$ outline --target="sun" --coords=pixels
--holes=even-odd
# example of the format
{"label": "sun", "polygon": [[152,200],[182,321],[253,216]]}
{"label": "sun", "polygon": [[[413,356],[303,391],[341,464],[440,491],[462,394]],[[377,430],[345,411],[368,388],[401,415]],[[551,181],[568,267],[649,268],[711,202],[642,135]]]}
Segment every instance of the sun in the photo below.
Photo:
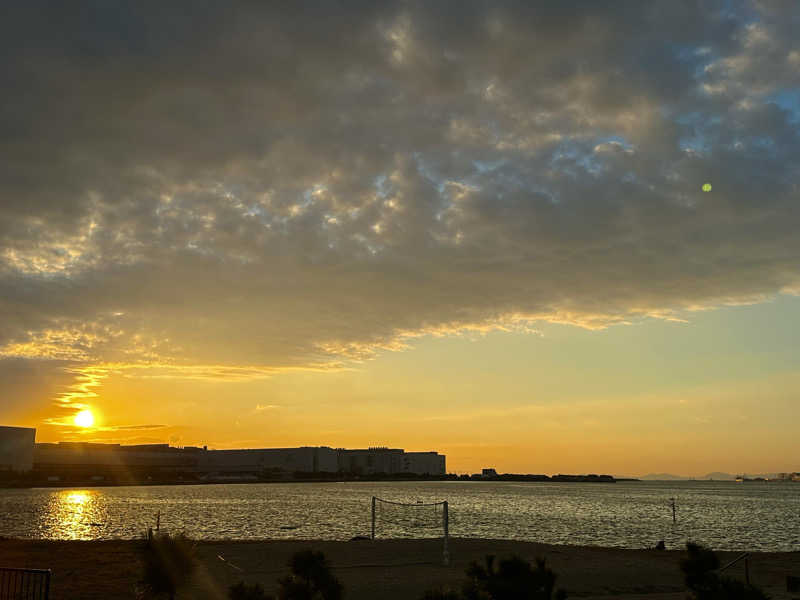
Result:
{"label": "sun", "polygon": [[86,409],[81,411],[75,415],[73,420],[75,425],[83,428],[87,428],[93,426],[95,419],[90,409]]}

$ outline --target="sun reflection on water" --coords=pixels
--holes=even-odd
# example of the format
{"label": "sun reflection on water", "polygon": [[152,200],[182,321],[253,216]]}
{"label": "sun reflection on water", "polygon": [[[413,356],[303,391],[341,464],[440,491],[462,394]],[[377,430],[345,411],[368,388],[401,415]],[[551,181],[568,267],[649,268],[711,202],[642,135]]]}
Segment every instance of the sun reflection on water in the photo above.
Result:
{"label": "sun reflection on water", "polygon": [[70,491],[64,494],[63,495],[65,503],[77,504],[82,506],[88,503],[91,497],[91,493],[87,491]]}
{"label": "sun reflection on water", "polygon": [[64,539],[92,539],[96,537],[99,529],[105,525],[106,517],[105,510],[101,503],[98,491],[94,490],[63,490],[52,495],[42,516],[39,526],[41,537]]}

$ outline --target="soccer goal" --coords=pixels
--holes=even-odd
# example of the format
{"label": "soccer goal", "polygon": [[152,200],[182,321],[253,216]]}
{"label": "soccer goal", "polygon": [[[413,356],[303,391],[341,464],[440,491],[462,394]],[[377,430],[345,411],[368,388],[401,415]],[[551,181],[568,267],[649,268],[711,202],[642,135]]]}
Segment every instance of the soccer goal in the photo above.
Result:
{"label": "soccer goal", "polygon": [[379,525],[389,532],[405,532],[416,529],[441,529],[443,533],[443,560],[445,565],[450,565],[449,544],[449,506],[447,501],[428,503],[419,502],[413,503],[406,503],[386,500],[373,496],[371,508],[371,538],[376,539],[376,526]]}

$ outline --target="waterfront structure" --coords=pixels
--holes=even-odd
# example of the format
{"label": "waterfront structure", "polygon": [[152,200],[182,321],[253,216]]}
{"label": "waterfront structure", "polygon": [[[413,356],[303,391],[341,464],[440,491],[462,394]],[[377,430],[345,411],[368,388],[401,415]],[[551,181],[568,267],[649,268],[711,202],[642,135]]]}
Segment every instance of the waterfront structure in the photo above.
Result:
{"label": "waterfront structure", "polygon": [[301,447],[293,448],[244,449],[203,451],[198,455],[197,470],[204,473],[232,474],[237,473],[289,472],[314,473],[336,473],[338,469],[337,451],[328,447]]}
{"label": "waterfront structure", "polygon": [[24,472],[32,470],[34,459],[35,429],[31,428],[0,426],[0,471],[7,471]]}
{"label": "waterfront structure", "polygon": [[33,457],[34,470],[45,476],[55,478],[88,478],[116,480],[142,480],[163,479],[181,474],[189,478],[219,478],[240,479],[296,473],[311,476],[315,474],[325,477],[339,473],[351,475],[372,475],[376,474],[399,475],[445,475],[445,456],[434,452],[406,452],[402,449],[376,448],[350,450],[316,447],[211,450],[206,447],[172,447],[167,444],[130,445],[66,442],[36,444]]}
{"label": "waterfront structure", "polygon": [[364,449],[334,449],[326,446],[314,447],[210,450],[206,447],[175,447],[165,444],[122,445],[118,444],[79,442],[35,443],[35,428],[0,427],[0,470],[33,471],[41,478],[51,480],[139,481],[173,479],[238,478],[300,474],[325,478],[339,473],[347,475],[446,475],[445,456],[434,452],[407,452],[399,448],[376,447]]}
{"label": "waterfront structure", "polygon": [[445,456],[434,452],[406,452],[402,449],[383,447],[372,447],[365,449],[338,449],[338,472],[372,475],[380,473],[391,474],[440,475],[446,474]]}
{"label": "waterfront structure", "polygon": [[58,443],[36,443],[34,451],[34,470],[52,480],[67,479],[84,479],[124,481],[140,481],[183,472],[188,473],[195,472],[197,464],[197,452],[193,449],[174,448],[166,444],[150,444],[126,446],[118,444],[73,442],[60,442]]}
{"label": "waterfront structure", "polygon": [[433,451],[427,452],[404,452],[404,472],[408,473],[432,475],[442,475],[446,474],[446,460],[445,456]]}
{"label": "waterfront structure", "polygon": [[337,449],[338,457],[338,471],[347,473],[362,474],[389,473],[401,473],[403,468],[403,450],[385,447],[371,447],[366,449],[347,449],[341,448]]}

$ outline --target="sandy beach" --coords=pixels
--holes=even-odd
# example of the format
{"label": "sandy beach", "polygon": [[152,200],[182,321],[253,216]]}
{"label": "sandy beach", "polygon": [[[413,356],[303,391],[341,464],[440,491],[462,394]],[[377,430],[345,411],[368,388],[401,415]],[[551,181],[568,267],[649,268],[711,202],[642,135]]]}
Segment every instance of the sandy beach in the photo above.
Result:
{"label": "sandy beach", "polygon": [[[286,563],[291,553],[310,547],[325,553],[345,587],[347,599],[416,600],[425,589],[437,586],[457,588],[463,579],[466,566],[490,553],[501,557],[515,553],[529,560],[542,555],[559,576],[558,584],[569,592],[570,597],[591,599],[623,597],[627,600],[678,600],[686,597],[678,562],[684,553],[678,550],[658,551],[551,545],[503,540],[451,539],[451,567],[442,566],[441,540],[385,540],[342,542],[320,541],[222,541],[198,543],[197,554],[200,563],[193,585],[178,597],[214,600],[226,598],[228,586],[241,580],[260,583],[269,591],[274,591],[276,579],[287,572]],[[64,542],[0,539],[0,566],[51,568],[53,572],[51,595],[52,600],[133,598],[141,572],[138,551],[142,541]],[[784,553],[752,553],[750,559],[750,579],[762,587],[775,599],[793,598],[785,589],[786,574],[800,574],[800,552]],[[734,576],[744,578],[742,563],[728,571]],[[719,553],[723,561],[730,560],[740,553]]]}

